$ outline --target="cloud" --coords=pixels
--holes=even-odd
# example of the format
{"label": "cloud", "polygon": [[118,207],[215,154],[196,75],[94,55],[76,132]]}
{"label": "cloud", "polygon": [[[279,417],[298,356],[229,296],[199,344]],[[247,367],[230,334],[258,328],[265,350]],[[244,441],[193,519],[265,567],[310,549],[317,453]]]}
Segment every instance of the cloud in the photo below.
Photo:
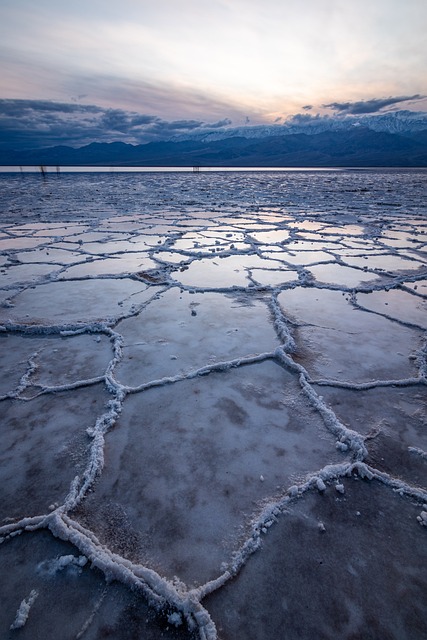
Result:
{"label": "cloud", "polygon": [[39,100],[0,99],[0,130],[1,148],[6,149],[39,148],[62,144],[77,147],[93,142],[107,142],[120,141],[135,144],[139,144],[157,140],[166,140],[183,133],[187,134],[199,130],[216,130],[229,126],[232,120],[226,118],[212,122],[194,119],[167,120],[156,115],[135,112],[122,109],[75,103],[67,103]]}
{"label": "cloud", "polygon": [[302,109],[308,111],[306,110],[311,110],[313,107],[313,105],[307,104],[309,105],[304,105],[302,108]]}
{"label": "cloud", "polygon": [[232,120],[228,118],[224,118],[224,119],[218,121],[214,123],[201,125],[204,127],[202,128],[216,129],[226,127],[232,124]]}
{"label": "cloud", "polygon": [[87,112],[95,113],[99,111],[100,107],[89,105],[83,105],[72,103],[62,103],[45,100],[5,99],[0,99],[0,114],[12,117],[24,117],[31,113],[36,119],[36,114],[50,112],[60,112],[64,113]]}
{"label": "cloud", "polygon": [[403,102],[414,100],[420,100],[425,98],[425,96],[418,94],[410,96],[401,96],[385,98],[377,98],[366,100],[351,102],[335,102],[321,105],[325,108],[330,108],[339,113],[344,115],[349,114],[355,115],[375,113],[387,107]]}
{"label": "cloud", "polygon": [[246,115],[239,103],[227,98],[220,97],[211,91],[205,91],[198,88],[182,85],[176,81],[164,82],[160,80],[149,80],[140,78],[134,80],[113,75],[91,73],[93,74],[67,77],[64,81],[67,96],[74,96],[78,94],[86,94],[85,102],[128,111],[155,114],[167,121],[171,121],[175,119],[197,119],[209,122],[214,122],[229,118],[235,121],[242,121]]}
{"label": "cloud", "polygon": [[320,114],[313,115],[306,113],[297,113],[287,118],[284,124],[287,125],[291,124],[292,125],[300,125],[302,126],[307,125],[311,125],[321,120],[330,120],[330,115],[320,116]]}

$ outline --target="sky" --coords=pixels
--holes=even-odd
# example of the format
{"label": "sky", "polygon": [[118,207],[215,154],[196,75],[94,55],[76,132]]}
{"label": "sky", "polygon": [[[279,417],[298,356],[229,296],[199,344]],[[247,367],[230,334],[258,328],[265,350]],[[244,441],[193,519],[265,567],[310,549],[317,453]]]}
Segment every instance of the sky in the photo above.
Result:
{"label": "sky", "polygon": [[298,113],[346,115],[355,112],[377,112],[396,109],[427,111],[427,0],[119,0],[0,0],[0,132],[8,140],[51,143],[62,139],[75,145],[101,136],[137,142],[163,138],[177,133],[201,128],[279,123]]}

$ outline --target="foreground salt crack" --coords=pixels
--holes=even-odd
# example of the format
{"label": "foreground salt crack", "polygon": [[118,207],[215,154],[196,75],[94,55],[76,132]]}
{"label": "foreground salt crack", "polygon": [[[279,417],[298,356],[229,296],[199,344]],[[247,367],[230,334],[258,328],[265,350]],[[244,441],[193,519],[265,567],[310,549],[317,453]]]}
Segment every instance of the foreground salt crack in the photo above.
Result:
{"label": "foreground salt crack", "polygon": [[[427,613],[422,603],[422,557],[425,553],[427,344],[427,223],[414,178],[403,177],[395,194],[412,207],[381,208],[383,192],[394,188],[396,177],[368,174],[370,195],[360,174],[316,174],[229,176],[233,189],[222,175],[101,176],[2,177],[9,189],[0,235],[0,330],[2,370],[0,380],[3,444],[0,473],[2,483],[0,549],[6,571],[0,623],[8,630],[17,618],[21,635],[70,638],[123,637],[123,625],[130,625],[144,637],[257,638],[277,635],[286,618],[289,637],[312,638],[317,610],[298,623],[299,589],[316,592],[313,580],[337,580],[331,596],[340,619],[327,610],[318,622],[325,637],[347,637],[371,620],[380,635],[390,631],[378,605],[365,602],[354,619],[354,598],[369,580],[382,595],[384,611],[394,607],[393,594],[365,565],[369,556],[379,573],[385,570],[385,548],[372,531],[388,532],[396,556],[392,577],[407,586],[403,602],[411,602],[417,613],[413,620],[391,617],[390,628],[403,624],[401,637],[421,637],[427,629]],[[94,184],[105,200],[143,182],[154,195],[135,195],[106,213],[95,207]],[[10,210],[25,207],[30,193],[42,203],[20,221]],[[48,622],[46,609],[53,588],[64,591]],[[329,572],[311,579],[307,564],[326,563]],[[77,180],[86,204],[70,212]],[[35,569],[56,562],[64,570],[47,574]],[[258,593],[260,608],[248,608],[250,591]],[[355,185],[359,198],[342,194]],[[322,208],[307,188],[313,184]],[[344,533],[351,528],[357,545]],[[341,566],[333,554],[340,547]],[[191,206],[183,200],[192,191]]]}

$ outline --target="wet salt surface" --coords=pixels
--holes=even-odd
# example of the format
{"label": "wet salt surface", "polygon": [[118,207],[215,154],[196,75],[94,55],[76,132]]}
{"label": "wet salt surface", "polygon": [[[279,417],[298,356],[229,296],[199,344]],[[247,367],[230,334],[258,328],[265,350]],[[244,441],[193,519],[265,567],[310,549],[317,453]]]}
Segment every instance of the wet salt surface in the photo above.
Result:
{"label": "wet salt surface", "polygon": [[0,287],[1,525],[0,636],[30,638],[184,638],[219,639],[279,637],[296,638],[353,638],[371,629],[373,638],[423,638],[427,633],[426,580],[427,476],[426,248],[425,173],[389,171],[356,173],[103,175],[1,176]]}

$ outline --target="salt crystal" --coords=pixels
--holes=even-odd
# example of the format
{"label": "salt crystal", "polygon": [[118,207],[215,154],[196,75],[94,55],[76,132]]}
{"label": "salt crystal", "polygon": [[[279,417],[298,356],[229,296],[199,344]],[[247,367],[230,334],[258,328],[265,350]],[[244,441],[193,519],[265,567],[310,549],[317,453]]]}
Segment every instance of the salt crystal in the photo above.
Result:
{"label": "salt crystal", "polygon": [[318,478],[316,482],[317,489],[321,492],[325,491],[326,487],[326,486],[322,479],[320,478]]}

